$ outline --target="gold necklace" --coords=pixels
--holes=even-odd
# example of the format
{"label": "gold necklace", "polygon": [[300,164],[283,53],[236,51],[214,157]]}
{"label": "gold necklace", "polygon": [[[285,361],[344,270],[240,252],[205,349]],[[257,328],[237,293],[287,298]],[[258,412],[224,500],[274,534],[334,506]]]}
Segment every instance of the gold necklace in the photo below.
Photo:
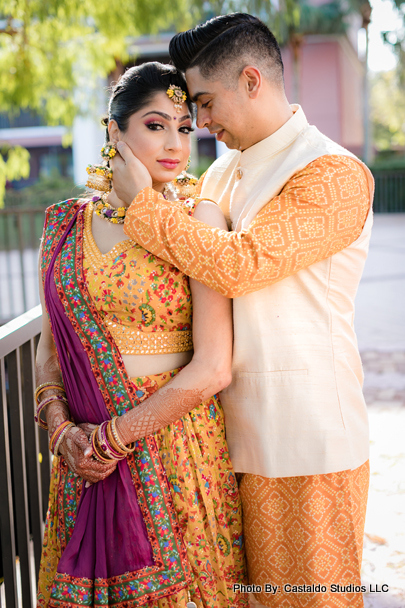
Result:
{"label": "gold necklace", "polygon": [[[99,200],[94,202],[95,209],[95,213],[104,219],[112,223],[119,224],[124,223],[128,207],[123,206],[118,208],[113,207],[108,201],[109,192],[104,192],[101,196]],[[173,184],[169,182],[170,183],[165,184],[162,193],[163,197],[167,200],[170,194],[176,200],[177,198],[177,190]]]}

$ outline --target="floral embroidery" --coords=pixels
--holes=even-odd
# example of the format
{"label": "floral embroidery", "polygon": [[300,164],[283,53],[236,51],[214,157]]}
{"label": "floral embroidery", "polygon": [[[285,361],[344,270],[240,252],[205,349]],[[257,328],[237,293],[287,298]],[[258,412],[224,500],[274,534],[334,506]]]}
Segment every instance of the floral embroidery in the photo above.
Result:
{"label": "floral embroidery", "polygon": [[[138,441],[136,453],[126,460],[131,473],[153,553],[154,565],[118,578],[129,598],[140,606],[149,601],[180,590],[190,581],[189,566],[181,536],[176,514],[167,484],[166,475],[153,437]],[[122,360],[89,295],[82,275],[83,227],[82,216],[79,212],[77,220],[67,238],[55,265],[55,283],[59,297],[65,308],[66,313],[88,356],[96,379],[110,415],[120,415],[137,404],[135,388],[128,380]],[[69,531],[74,522],[74,515],[78,501],[74,499],[77,484],[72,482],[70,473],[66,473],[64,486],[59,488],[59,502],[64,501],[60,506],[58,519],[62,548],[69,540]],[[49,606],[69,604],[82,585],[81,579],[58,573],[55,577]],[[49,251],[43,249],[43,266],[46,270],[49,263]],[[68,208],[64,218],[73,216],[72,209],[77,210],[77,205]],[[128,583],[136,580],[137,584],[131,591],[130,598]],[[94,582],[95,589],[102,584],[111,586],[108,580],[104,582]],[[62,223],[55,230],[63,232]],[[63,467],[61,463],[61,478],[63,478]],[[78,306],[71,306],[74,300]],[[55,238],[50,243],[52,249]]]}
{"label": "floral embroidery", "polygon": [[[80,496],[82,482],[70,474],[62,458],[55,462],[55,486],[60,491],[51,493],[50,505],[45,536],[47,543],[41,564],[37,606],[65,608],[69,605],[100,606],[113,605],[118,608],[152,605],[158,608],[186,608],[189,593],[199,608],[204,605],[214,608],[244,608],[248,606],[247,596],[233,593],[233,583],[246,582],[241,529],[241,514],[236,482],[227,450],[222,409],[217,397],[212,397],[181,419],[153,436],[138,442],[135,454],[128,462],[157,564],[173,564],[172,568],[150,568],[105,580],[74,579],[55,572],[60,554],[70,537]],[[128,380],[120,355],[87,290],[85,280],[80,271],[82,259],[83,226],[79,216],[76,228],[68,238],[55,269],[55,280],[61,300],[71,303],[65,309],[86,350],[100,388],[110,413],[120,415],[143,401],[179,371]],[[44,271],[49,261],[49,256],[78,204],[71,205],[62,215],[56,205],[48,215],[46,238],[51,224],[53,237],[49,241],[42,260]],[[182,563],[192,570],[192,578],[187,591],[184,587],[184,572],[177,566]],[[168,285],[181,291],[185,285],[177,276],[168,278]],[[52,599],[49,603],[51,580],[53,580]]]}
{"label": "floral embroidery", "polygon": [[152,324],[155,320],[156,316],[155,310],[148,304],[142,304],[139,306],[139,310],[141,310],[142,314],[142,321],[144,326],[147,327]]}

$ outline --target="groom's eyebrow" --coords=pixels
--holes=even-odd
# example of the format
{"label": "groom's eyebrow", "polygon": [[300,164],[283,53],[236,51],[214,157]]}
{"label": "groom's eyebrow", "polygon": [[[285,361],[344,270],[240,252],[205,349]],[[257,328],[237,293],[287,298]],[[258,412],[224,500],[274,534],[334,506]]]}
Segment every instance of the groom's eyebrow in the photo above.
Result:
{"label": "groom's eyebrow", "polygon": [[191,97],[191,101],[195,103],[196,103],[199,97],[206,95],[207,95],[210,93],[203,91],[199,92],[198,92],[193,96]]}

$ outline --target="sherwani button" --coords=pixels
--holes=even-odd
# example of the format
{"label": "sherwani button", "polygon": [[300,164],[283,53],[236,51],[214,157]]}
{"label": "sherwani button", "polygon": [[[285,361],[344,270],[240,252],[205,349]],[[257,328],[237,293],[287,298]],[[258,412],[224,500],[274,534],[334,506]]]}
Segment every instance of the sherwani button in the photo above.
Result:
{"label": "sherwani button", "polygon": [[242,178],[243,174],[243,170],[240,168],[238,168],[236,172],[236,179],[240,180]]}

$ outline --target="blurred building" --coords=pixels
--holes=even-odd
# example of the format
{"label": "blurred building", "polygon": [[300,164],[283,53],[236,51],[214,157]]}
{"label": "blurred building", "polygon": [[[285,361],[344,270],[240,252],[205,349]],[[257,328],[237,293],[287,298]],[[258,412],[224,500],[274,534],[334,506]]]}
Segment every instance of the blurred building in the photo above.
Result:
{"label": "blurred building", "polygon": [[357,49],[349,38],[343,35],[311,35],[304,38],[300,49],[298,89],[298,99],[294,99],[293,90],[293,49],[288,47],[281,50],[285,67],[285,82],[287,97],[291,102],[297,101],[302,105],[308,121],[329,137],[357,155],[361,156],[364,142],[363,129],[363,113],[364,103],[363,96],[364,64],[358,59]]}
{"label": "blurred building", "polygon": [[32,184],[40,177],[47,177],[55,173],[64,177],[73,176],[72,155],[72,148],[63,146],[62,141],[67,132],[66,126],[47,126],[39,116],[22,110],[19,116],[12,118],[0,113],[0,142],[6,142],[12,146],[17,145],[27,148],[30,153],[30,173],[29,178],[12,183],[14,188],[21,188]]}

